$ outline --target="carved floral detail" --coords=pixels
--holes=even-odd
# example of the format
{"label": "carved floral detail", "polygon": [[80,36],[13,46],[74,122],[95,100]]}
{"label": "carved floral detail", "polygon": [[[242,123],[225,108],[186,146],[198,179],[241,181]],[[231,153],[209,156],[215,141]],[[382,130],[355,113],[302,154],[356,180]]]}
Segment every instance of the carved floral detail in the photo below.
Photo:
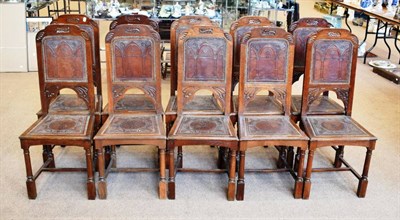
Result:
{"label": "carved floral detail", "polygon": [[246,88],[244,92],[244,102],[246,107],[248,103],[253,100],[258,91],[258,89],[256,88]]}
{"label": "carved floral detail", "polygon": [[114,32],[109,32],[106,36],[106,42],[112,41],[111,40],[114,36],[115,35]]}
{"label": "carved floral detail", "polygon": [[77,92],[78,96],[85,100],[85,102],[89,103],[87,102],[89,102],[88,89],[87,87],[81,86],[77,86],[73,88],[75,89],[74,90]]}
{"label": "carved floral detail", "polygon": [[290,110],[286,108],[286,99],[287,93],[286,95],[286,90],[281,88],[274,88],[272,89],[273,95],[276,99],[282,103],[283,108],[285,112]]}
{"label": "carved floral detail", "polygon": [[146,92],[145,93],[152,97],[155,101],[156,99],[156,93],[157,95],[156,88],[154,86],[146,85],[142,87],[144,88],[142,89]]}
{"label": "carved floral detail", "polygon": [[56,85],[54,86],[47,86],[44,91],[46,97],[49,98],[55,97],[58,93],[58,91],[61,89]]}
{"label": "carved floral detail", "polygon": [[222,103],[223,107],[225,107],[226,100],[225,102],[226,95],[226,91],[225,88],[217,87],[213,87],[214,94],[216,94],[216,98]]}
{"label": "carved floral detail", "polygon": [[43,38],[45,33],[43,32],[45,31],[41,31],[37,33],[39,34],[36,35],[36,40],[39,41],[43,39],[41,38]]}
{"label": "carved floral detail", "polygon": [[341,35],[341,33],[340,32],[336,32],[330,31],[329,33],[328,31],[328,36],[331,37],[340,37]]}
{"label": "carved floral detail", "polygon": [[127,86],[123,85],[113,85],[112,90],[113,97],[114,99],[118,98],[123,95],[124,92],[127,88]]}
{"label": "carved floral detail", "polygon": [[211,28],[199,28],[199,33],[202,34],[213,34],[214,30]]}
{"label": "carved floral detail", "polygon": [[345,108],[347,110],[349,102],[349,89],[342,89],[339,88],[335,89],[336,94],[338,99],[342,100]]}
{"label": "carved floral detail", "polygon": [[250,19],[248,22],[248,24],[260,24],[261,23],[260,19]]}

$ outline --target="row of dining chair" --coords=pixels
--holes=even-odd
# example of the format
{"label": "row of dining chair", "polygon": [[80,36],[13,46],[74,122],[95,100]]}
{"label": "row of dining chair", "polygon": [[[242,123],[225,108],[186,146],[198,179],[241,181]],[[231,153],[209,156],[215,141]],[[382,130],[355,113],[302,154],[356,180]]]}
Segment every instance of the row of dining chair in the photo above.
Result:
{"label": "row of dining chair", "polygon": [[[175,177],[178,172],[184,171],[195,172],[204,171],[228,173],[227,200],[244,200],[245,153],[247,149],[258,146],[275,146],[279,151],[281,164],[278,169],[290,172],[295,179],[294,197],[308,199],[310,194],[312,165],[314,152],[318,147],[333,146],[336,150],[334,168],[327,168],[318,171],[351,170],[359,180],[358,197],[365,197],[369,165],[376,138],[351,118],[357,54],[357,38],[347,31],[339,29],[324,29],[310,35],[306,44],[303,92],[301,102],[300,116],[293,120],[291,91],[295,56],[295,36],[279,28],[267,26],[252,27],[241,37],[239,62],[235,64],[234,45],[236,35],[231,36],[204,18],[195,16],[174,22],[171,29],[171,97],[165,114],[161,105],[160,38],[153,26],[139,24],[123,24],[115,26],[106,36],[107,85],[108,103],[106,109],[102,111],[101,90],[97,90],[101,79],[96,69],[95,35],[97,26],[85,16],[65,17],[69,22],[56,22],[37,34],[40,94],[42,105],[38,120],[20,136],[26,162],[28,198],[33,199],[37,197],[35,181],[42,171],[86,171],[88,198],[93,200],[96,196],[94,165],[96,163],[99,175],[97,188],[100,199],[107,198],[107,176],[109,172],[126,172],[159,171],[159,198],[175,199]],[[117,145],[155,145],[158,149],[158,168],[118,168],[116,161]],[[183,167],[183,147],[189,145],[205,145],[218,146],[222,153],[219,160],[228,162],[213,170],[199,170]],[[55,145],[84,147],[87,165],[85,169],[56,168],[52,151]],[[343,103],[344,113],[335,115],[309,113],[326,91],[334,91]],[[367,153],[362,174],[358,174],[343,158],[344,145],[365,146]],[[37,173],[33,174],[28,148],[34,145],[43,145],[43,164]],[[239,85],[236,108],[232,100],[233,80],[236,68]],[[78,24],[82,20],[88,21],[94,32],[87,31]],[[73,96],[63,94],[59,91],[66,88],[71,89],[77,94]],[[249,24],[261,24],[261,18],[247,18]],[[197,95],[200,90],[211,90],[212,96]],[[308,157],[305,173],[304,168],[306,150]],[[298,147],[295,156],[293,147]],[[175,147],[179,152],[175,158]],[[93,155],[92,146],[97,154]],[[295,123],[300,120],[300,127]],[[172,91],[175,82],[176,88]]]}

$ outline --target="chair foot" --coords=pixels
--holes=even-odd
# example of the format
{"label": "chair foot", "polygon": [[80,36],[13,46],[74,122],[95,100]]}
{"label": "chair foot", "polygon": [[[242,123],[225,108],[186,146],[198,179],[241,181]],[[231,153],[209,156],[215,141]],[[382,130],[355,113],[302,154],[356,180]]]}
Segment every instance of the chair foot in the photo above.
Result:
{"label": "chair foot", "polygon": [[366,192],[368,183],[368,179],[367,178],[363,178],[361,179],[360,179],[357,191],[357,196],[361,198],[364,198],[366,196]]}
{"label": "chair foot", "polygon": [[107,197],[107,185],[106,181],[103,180],[103,181],[100,180],[98,184],[98,189],[99,199],[106,199]]}
{"label": "chair foot", "polygon": [[230,180],[228,184],[227,199],[229,201],[234,201],[235,199],[235,182],[233,181],[231,182]]}
{"label": "chair foot", "polygon": [[169,183],[168,181],[168,199],[174,200],[175,198],[175,182],[171,182],[171,179]]}
{"label": "chair foot", "polygon": [[245,200],[244,199],[244,191],[245,185],[244,181],[239,181],[238,180],[237,185],[236,200],[241,201]]}
{"label": "chair foot", "polygon": [[303,190],[304,185],[303,182],[302,178],[297,178],[296,182],[295,180],[294,193],[294,197],[295,199],[299,199],[302,198]]}
{"label": "chair foot", "polygon": [[37,196],[36,185],[34,180],[29,180],[29,178],[26,182],[28,197],[30,199],[36,199]]}
{"label": "chair foot", "polygon": [[303,195],[303,199],[309,199],[311,187],[311,180],[305,180],[304,184]]}
{"label": "chair foot", "polygon": [[166,199],[167,197],[167,184],[165,180],[161,180],[159,183],[159,198],[162,199]]}
{"label": "chair foot", "polygon": [[96,196],[96,190],[94,181],[88,181],[87,184],[88,199],[91,200],[95,200]]}

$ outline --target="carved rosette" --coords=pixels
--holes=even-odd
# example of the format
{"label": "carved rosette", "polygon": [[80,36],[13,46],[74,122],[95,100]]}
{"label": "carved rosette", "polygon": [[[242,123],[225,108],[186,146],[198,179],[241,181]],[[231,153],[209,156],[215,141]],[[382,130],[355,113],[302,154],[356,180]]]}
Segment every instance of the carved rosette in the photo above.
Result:
{"label": "carved rosette", "polygon": [[124,85],[113,85],[112,88],[113,99],[115,100],[121,97],[124,93],[127,88],[128,90],[128,87]]}
{"label": "carved rosette", "polygon": [[182,89],[183,97],[183,102],[184,104],[192,100],[194,96],[194,95],[198,89],[199,88],[193,87],[186,87]]}
{"label": "carved rosette", "polygon": [[59,90],[60,90],[59,86],[55,85],[51,86],[46,86],[44,92],[44,93],[47,98],[51,98],[56,96],[57,95]]}

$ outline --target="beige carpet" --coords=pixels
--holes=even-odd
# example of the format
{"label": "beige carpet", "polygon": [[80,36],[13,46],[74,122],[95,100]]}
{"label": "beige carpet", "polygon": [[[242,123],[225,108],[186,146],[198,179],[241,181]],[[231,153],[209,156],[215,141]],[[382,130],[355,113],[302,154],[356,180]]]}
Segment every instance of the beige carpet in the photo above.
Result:
{"label": "beige carpet", "polygon": [[[308,200],[294,200],[292,194],[294,182],[288,173],[270,174],[246,174],[245,201],[227,202],[226,195],[227,176],[223,174],[178,174],[176,181],[176,201],[158,200],[157,193],[157,177],[155,173],[135,174],[110,174],[108,181],[108,199],[91,201],[86,200],[85,173],[43,173],[37,181],[38,196],[36,200],[28,200],[25,183],[25,168],[22,149],[20,149],[18,136],[37,119],[35,114],[40,107],[37,73],[0,73],[0,138],[1,142],[0,165],[0,219],[195,219],[231,219],[235,218],[284,219],[400,219],[400,87],[371,72],[372,68],[359,62],[357,71],[356,88],[353,117],[378,137],[376,149],[373,153],[369,177],[369,184],[366,198],[361,199],[356,196],[357,181],[349,172],[331,173],[313,173],[311,198]],[[138,164],[142,166],[153,166],[156,150],[151,147],[134,147],[124,146],[118,152],[119,166],[128,166]],[[185,151],[184,166],[199,167],[215,167],[216,151],[208,147],[187,147]],[[274,149],[257,148],[249,151],[246,163],[246,167],[274,167],[277,154]],[[71,147],[63,149],[55,148],[57,166],[85,166],[83,150]],[[365,155],[365,149],[357,147],[347,147],[344,155],[360,171]],[[334,154],[330,148],[317,151],[315,165],[331,166]],[[302,17],[318,14],[312,8],[312,1],[301,1]],[[34,167],[38,168],[41,161],[41,147],[33,147],[31,151]],[[168,79],[163,81],[163,101],[164,107],[168,99],[169,89]],[[380,43],[375,51],[381,58],[386,56],[386,49]],[[395,51],[391,61],[398,62],[400,55]],[[362,38],[362,28],[355,28],[357,35]],[[300,92],[300,84],[296,83],[294,90]]]}

